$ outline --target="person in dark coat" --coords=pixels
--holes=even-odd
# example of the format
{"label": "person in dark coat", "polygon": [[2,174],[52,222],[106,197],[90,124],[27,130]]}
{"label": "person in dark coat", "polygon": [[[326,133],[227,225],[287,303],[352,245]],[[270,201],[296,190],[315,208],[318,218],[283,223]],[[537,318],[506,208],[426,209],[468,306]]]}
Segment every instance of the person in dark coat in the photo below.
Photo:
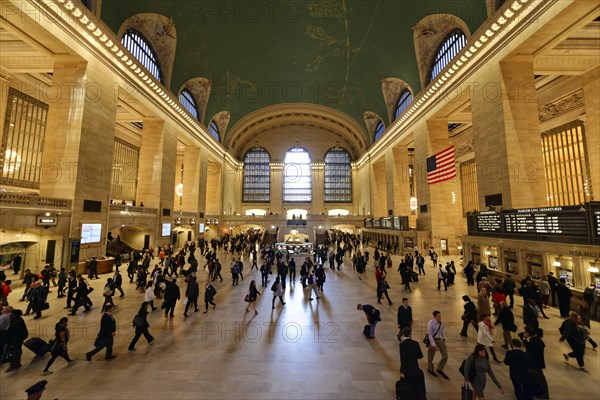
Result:
{"label": "person in dark coat", "polygon": [[409,386],[413,391],[414,396],[414,400],[426,400],[426,389],[423,371],[420,368],[418,364],[418,360],[424,357],[418,342],[411,339],[411,327],[405,327],[402,331],[402,336],[398,338],[400,341],[399,347],[400,355],[400,377],[406,381]]}
{"label": "person in dark coat", "polygon": [[99,279],[97,272],[97,262],[96,257],[92,257],[92,258],[89,262],[89,273],[88,278],[91,279]]}
{"label": "person in dark coat", "polygon": [[519,335],[523,341],[526,349],[526,352],[530,357],[532,361],[532,366],[530,370],[533,383],[533,392],[536,397],[543,399],[549,399],[548,383],[542,370],[546,368],[544,354],[545,344],[535,328],[526,327],[524,332]]}
{"label": "person in dark coat", "polygon": [[552,302],[552,306],[556,306],[556,298],[557,290],[556,290],[559,283],[553,272],[550,272],[547,277],[549,285],[550,285]]}
{"label": "person in dark coat", "polygon": [[571,290],[566,286],[566,280],[563,278],[561,278],[559,283],[555,290],[557,295],[560,313],[561,317],[565,318],[569,317],[570,307],[570,299],[572,296]]}
{"label": "person in dark coat", "polygon": [[13,258],[12,262],[12,266],[14,273],[14,274],[18,275],[20,271],[21,266],[22,258],[19,253]]}
{"label": "person in dark coat", "polygon": [[217,292],[210,282],[207,282],[205,289],[204,298],[205,305],[205,309],[204,313],[208,313],[208,304],[212,305],[214,310],[216,308],[216,304],[214,302],[214,296],[215,296]]}
{"label": "person in dark coat", "polygon": [[94,343],[94,349],[86,354],[86,360],[91,361],[92,357],[103,349],[106,348],[105,360],[109,360],[117,357],[112,354],[113,347],[113,343],[117,325],[112,313],[114,306],[109,303],[106,307],[101,319],[100,329],[97,337]]}
{"label": "person in dark coat", "polygon": [[463,307],[464,307],[464,312],[462,317],[463,321],[463,326],[460,335],[464,337],[468,337],[468,327],[470,324],[474,327],[476,332],[478,332],[478,315],[477,310],[475,304],[471,300],[469,296],[465,295],[461,297],[465,303]]}
{"label": "person in dark coat", "polygon": [[412,328],[413,319],[412,314],[412,308],[408,305],[408,301],[407,297],[402,299],[402,304],[399,306],[397,314],[397,321],[400,331],[403,331],[404,328]]}
{"label": "person in dark coat", "polygon": [[24,275],[23,280],[23,284],[22,284],[25,288],[25,289],[22,296],[19,301],[24,301],[27,297],[29,290],[31,290],[31,284],[39,278],[35,275],[36,274],[31,273],[30,269],[26,269]]}
{"label": "person in dark coat", "polygon": [[170,283],[168,282],[164,293],[165,311],[165,318],[168,318],[170,312],[170,318],[174,318],[174,311],[176,303],[180,298],[180,290],[176,283],[177,279],[173,279]]}
{"label": "person in dark coat", "polygon": [[475,284],[474,280],[473,278],[475,273],[475,269],[471,261],[469,261],[467,265],[464,269],[464,272],[467,278],[467,285],[470,286],[474,286]]}
{"label": "person in dark coat", "polygon": [[79,283],[77,287],[77,291],[75,299],[75,304],[71,311],[70,315],[75,315],[79,307],[83,306],[85,307],[85,311],[89,311],[91,302],[88,297],[89,290],[87,285],[82,276],[78,274],[78,281]]}
{"label": "person in dark coat", "polygon": [[565,361],[569,362],[569,358],[576,358],[580,370],[586,372],[584,361],[586,336],[582,326],[580,324],[581,318],[576,312],[571,312],[568,319],[564,321],[562,326],[560,328],[561,335],[560,340],[562,343],[566,339],[572,350],[572,352],[568,354],[563,354]]}
{"label": "person in dark coat", "polygon": [[375,338],[375,327],[380,320],[381,322],[380,313],[376,308],[371,305],[367,304],[357,304],[357,310],[361,310],[365,313],[370,329],[369,334],[366,338]]}
{"label": "person in dark coat", "polygon": [[514,316],[510,307],[507,302],[501,302],[501,309],[495,322],[494,325],[497,325],[501,324],[503,331],[503,335],[505,343],[502,347],[507,350],[509,346],[512,348],[512,343],[511,332],[516,332],[517,328],[514,321]]}
{"label": "person in dark coat", "polygon": [[14,358],[10,361],[10,365],[6,372],[10,372],[17,369],[21,368],[22,345],[29,334],[25,323],[22,317],[22,311],[14,309],[11,313],[9,319],[9,325],[6,334],[6,342],[7,348],[14,348],[16,352]]}
{"label": "person in dark coat", "polygon": [[517,400],[533,400],[532,382],[530,370],[533,366],[533,362],[528,354],[527,354],[521,350],[521,341],[517,339],[512,339],[511,347],[514,349],[506,352],[504,363],[509,366],[509,375],[513,384],[515,395]]}
{"label": "person in dark coat", "polygon": [[66,305],[63,309],[71,309],[72,307],[73,302],[75,299],[76,294],[77,290],[77,281],[75,273],[71,272],[68,276],[67,297]]}
{"label": "person in dark coat", "polygon": [[135,330],[135,335],[133,339],[128,348],[128,351],[131,352],[135,351],[135,346],[142,334],[143,334],[147,341],[149,345],[153,343],[155,339],[149,332],[149,324],[147,320],[149,302],[143,302],[137,314],[132,323]]}
{"label": "person in dark coat", "polygon": [[536,305],[535,300],[529,298],[527,302],[523,309],[523,317],[524,325],[530,327],[534,328],[539,331],[539,324],[537,312],[535,305]]}
{"label": "person in dark coat", "polygon": [[184,317],[188,317],[187,312],[191,305],[195,306],[194,307],[194,312],[199,312],[198,306],[199,290],[199,286],[197,282],[196,277],[192,275],[188,275],[188,282],[186,292],[186,296],[188,300],[184,311]]}

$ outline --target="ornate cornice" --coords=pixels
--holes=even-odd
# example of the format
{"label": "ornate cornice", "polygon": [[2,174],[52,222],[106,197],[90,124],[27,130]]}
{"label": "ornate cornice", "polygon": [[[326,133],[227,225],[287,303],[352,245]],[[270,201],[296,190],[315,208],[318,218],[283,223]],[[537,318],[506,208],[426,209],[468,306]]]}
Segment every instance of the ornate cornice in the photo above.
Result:
{"label": "ornate cornice", "polygon": [[581,90],[552,102],[546,104],[539,109],[539,121],[542,123],[579,108],[584,107],[584,102],[583,91]]}
{"label": "ornate cornice", "polygon": [[474,152],[474,141],[472,140],[470,141],[462,144],[456,147],[455,148],[455,158],[459,158],[468,154]]}

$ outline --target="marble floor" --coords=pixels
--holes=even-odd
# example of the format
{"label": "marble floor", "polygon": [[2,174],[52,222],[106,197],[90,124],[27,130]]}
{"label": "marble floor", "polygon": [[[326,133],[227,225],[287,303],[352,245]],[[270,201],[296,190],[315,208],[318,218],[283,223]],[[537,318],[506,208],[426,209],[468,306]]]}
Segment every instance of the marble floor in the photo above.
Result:
{"label": "marble floor", "polygon": [[[307,399],[394,399],[395,383],[399,378],[399,355],[397,338],[396,311],[402,297],[407,296],[412,304],[415,323],[414,336],[420,342],[433,309],[441,310],[447,329],[449,360],[445,371],[450,377],[449,381],[426,374],[428,399],[460,399],[461,376],[458,371],[461,361],[474,347],[473,331],[468,339],[459,336],[463,293],[475,297],[475,289],[466,285],[461,274],[457,276],[456,285],[446,292],[436,290],[435,269],[429,264],[423,277],[410,294],[404,292],[395,269],[389,272],[390,292],[394,305],[376,305],[374,270],[369,267],[367,279],[359,280],[348,266],[341,272],[326,269],[327,277],[324,294],[311,302],[299,283],[288,285],[285,295],[286,306],[271,309],[271,291],[264,290],[257,303],[259,314],[245,313],[244,297],[251,279],[260,280],[260,274],[246,263],[245,280],[233,288],[229,279],[217,284],[216,309],[205,314],[199,312],[183,319],[183,302],[178,302],[175,319],[166,319],[158,309],[149,316],[150,332],[158,339],[150,348],[142,337],[135,352],[127,353],[127,347],[133,334],[131,322],[144,297],[127,280],[124,286],[126,297],[116,299],[118,307],[114,314],[119,324],[114,351],[118,358],[105,362],[102,352],[91,362],[85,361],[85,353],[92,349],[100,321],[101,289],[108,275],[90,282],[96,289],[91,296],[95,304],[91,312],[70,317],[71,341],[69,345],[70,355],[79,359],[69,368],[61,358],[54,363],[52,375],[42,378],[41,373],[49,356],[40,359],[24,348],[23,367],[14,373],[0,372],[0,398],[4,400],[25,399],[24,389],[43,378],[49,382],[43,399],[77,400],[84,399]],[[569,346],[558,342],[558,327],[562,321],[556,309],[549,309],[550,320],[541,320],[545,332],[547,375],[552,399],[596,399],[600,397],[599,352],[586,350],[586,363],[589,373],[578,372],[575,362],[566,363],[561,355]],[[52,338],[55,323],[64,315],[64,299],[57,299],[54,289],[50,296],[51,309],[38,321],[25,317],[31,337]],[[372,303],[381,310],[382,320],[377,327],[376,339],[368,340],[361,334],[366,317],[355,308],[357,303]],[[514,399],[507,366],[492,363],[495,373],[506,390],[505,396],[489,381],[485,399]],[[503,360],[504,350],[500,348],[502,333],[500,328],[495,331],[498,355]],[[11,294],[12,304],[25,308],[25,303],[17,303],[23,289],[17,289]],[[522,302],[519,297],[515,311],[517,322],[522,323]],[[593,338],[598,341],[599,323],[592,324]],[[200,284],[206,281],[206,273],[200,272]],[[186,284],[179,282],[183,294]],[[399,257],[393,257],[396,269]],[[420,366],[426,368],[426,358]]]}

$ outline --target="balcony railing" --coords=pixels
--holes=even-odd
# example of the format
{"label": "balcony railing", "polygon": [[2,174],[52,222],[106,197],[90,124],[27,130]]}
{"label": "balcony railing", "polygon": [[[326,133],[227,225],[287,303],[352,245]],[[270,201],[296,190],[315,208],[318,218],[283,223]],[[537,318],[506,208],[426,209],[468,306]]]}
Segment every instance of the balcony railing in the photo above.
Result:
{"label": "balcony railing", "polygon": [[31,208],[34,209],[43,209],[70,210],[72,202],[71,200],[65,199],[42,197],[35,195],[8,193],[0,193],[0,206],[5,207]]}
{"label": "balcony railing", "polygon": [[149,214],[158,215],[158,209],[154,208],[142,207],[136,206],[132,206],[117,204],[110,204],[110,212],[118,212],[123,215],[138,214]]}

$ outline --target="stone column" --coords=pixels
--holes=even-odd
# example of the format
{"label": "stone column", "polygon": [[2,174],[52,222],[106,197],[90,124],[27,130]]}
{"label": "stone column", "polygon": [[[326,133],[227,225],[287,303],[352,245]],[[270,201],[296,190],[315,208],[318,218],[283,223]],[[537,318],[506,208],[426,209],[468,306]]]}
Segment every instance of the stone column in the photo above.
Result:
{"label": "stone column", "polygon": [[[176,135],[167,126],[163,120],[156,118],[145,118],[144,122],[140,152],[137,198],[138,202],[143,202],[146,207],[156,208],[160,209],[165,208],[173,210],[174,204],[174,197],[175,177],[177,170],[176,162],[177,156],[177,144]],[[159,210],[159,215],[162,215],[162,210]]]}
{"label": "stone column", "polygon": [[222,187],[223,171],[221,162],[217,162],[212,160],[208,160],[207,165],[206,203],[206,213],[210,215],[221,215],[223,211]]}
{"label": "stone column", "polygon": [[502,62],[497,65],[490,65],[477,74],[472,81],[485,83],[471,89],[471,101],[473,121],[473,136],[477,174],[480,209],[485,210],[485,195],[502,194],[502,207],[507,208],[523,208],[547,205],[546,195],[544,165],[541,144],[539,117],[532,62]]}
{"label": "stone column", "polygon": [[[82,258],[103,255],[105,251],[111,180],[111,169],[113,154],[117,104],[111,87],[116,79],[100,63],[92,62],[75,61],[71,58],[67,61],[56,60],[53,75],[53,82],[45,98],[49,105],[48,119],[45,138],[40,185],[40,196],[72,199],[72,214],[69,237],[75,237],[81,235],[80,222],[96,222],[104,224],[100,243],[82,248]],[[83,212],[84,199],[101,202],[100,212]]]}
{"label": "stone column", "polygon": [[[323,213],[327,215],[326,207],[324,199],[324,163],[313,163],[311,166],[312,194],[312,212],[308,213],[317,214]],[[327,207],[328,209],[333,207]]]}
{"label": "stone column", "polygon": [[597,201],[600,197],[600,170],[598,167],[600,164],[600,67],[598,67],[582,76],[586,119],[584,124],[588,158],[590,169],[591,184],[593,199]]}
{"label": "stone column", "polygon": [[202,182],[202,160],[200,147],[194,145],[190,145],[185,147],[183,159],[184,170],[183,171],[183,190],[182,205],[181,209],[185,211],[198,213],[200,210],[199,206],[202,200],[201,195],[206,192],[200,190],[203,185]]}
{"label": "stone column", "polygon": [[270,198],[271,196],[270,208],[267,213],[272,212],[273,214],[277,214],[282,215],[283,211],[283,164],[275,163],[271,163],[270,167],[271,171],[271,185]]}
{"label": "stone column", "polygon": [[393,192],[392,196],[394,215],[397,216],[410,216],[410,181],[408,171],[410,160],[407,147],[393,147],[386,155],[386,164],[390,158],[391,176],[392,174],[393,185],[388,185],[388,198],[390,197],[389,193],[390,187]]}
{"label": "stone column", "polygon": [[452,180],[431,185],[427,183],[426,172],[426,159],[447,148],[451,145],[449,141],[447,119],[431,119],[417,130],[415,137],[415,162],[416,170],[421,172],[416,178],[417,191],[419,195],[418,200],[419,205],[427,205],[427,212],[419,212],[417,220],[417,229],[421,231],[431,231],[432,244],[440,256],[440,239],[447,239],[451,252],[456,252],[456,245],[462,233],[466,230],[466,225],[461,213],[462,208],[459,195],[460,187],[458,177]]}
{"label": "stone column", "polygon": [[386,171],[386,163],[382,160],[381,162],[371,163],[371,197],[372,213],[373,217],[386,217],[388,213],[387,180]]}

